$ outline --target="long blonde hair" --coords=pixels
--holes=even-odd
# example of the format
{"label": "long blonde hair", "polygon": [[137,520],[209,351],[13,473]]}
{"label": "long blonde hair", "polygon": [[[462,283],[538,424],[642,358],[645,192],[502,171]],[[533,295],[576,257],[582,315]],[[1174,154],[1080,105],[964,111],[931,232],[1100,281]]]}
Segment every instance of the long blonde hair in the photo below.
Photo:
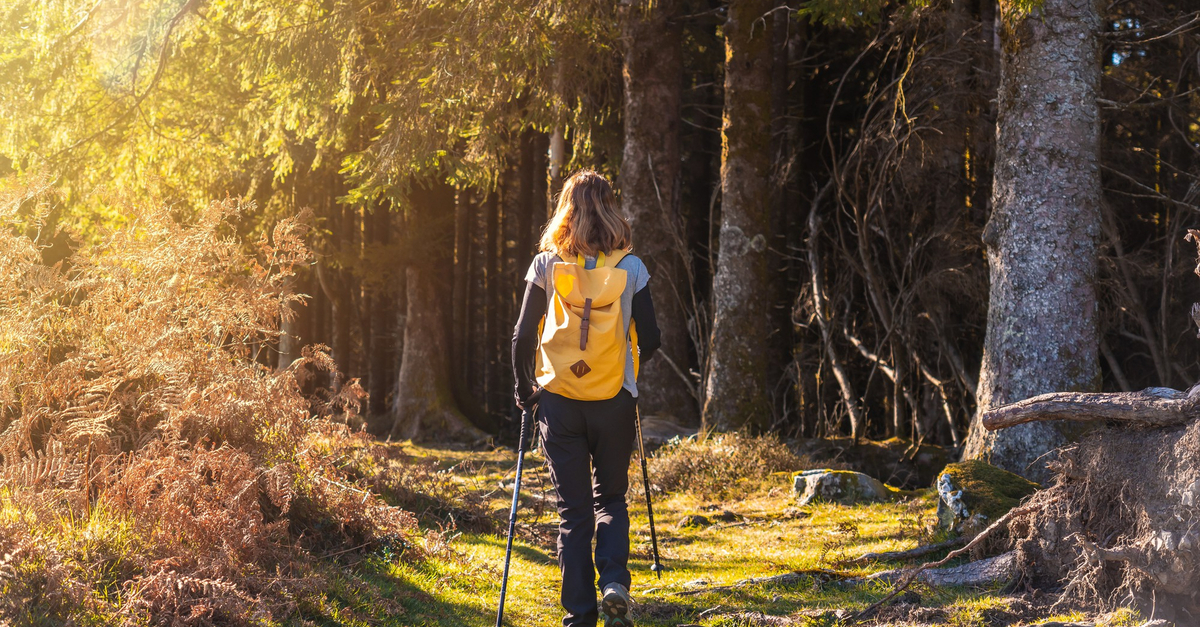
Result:
{"label": "long blonde hair", "polygon": [[553,252],[566,259],[577,255],[594,256],[599,252],[610,252],[616,250],[628,250],[631,245],[632,235],[631,228],[619,212],[611,184],[600,174],[592,170],[581,170],[567,179],[559,196],[554,214],[545,227],[539,245],[539,250]]}

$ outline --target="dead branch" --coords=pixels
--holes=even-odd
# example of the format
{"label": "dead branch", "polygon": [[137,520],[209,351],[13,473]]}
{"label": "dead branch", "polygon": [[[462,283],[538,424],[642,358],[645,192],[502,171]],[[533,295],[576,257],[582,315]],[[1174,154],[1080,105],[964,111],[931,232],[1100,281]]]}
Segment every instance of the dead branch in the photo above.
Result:
{"label": "dead branch", "polygon": [[849,415],[851,426],[851,436],[857,443],[860,429],[864,423],[864,417],[858,405],[859,396],[855,391],[834,343],[830,327],[831,321],[826,318],[826,306],[821,263],[818,249],[820,233],[821,216],[819,212],[820,203],[833,186],[833,180],[822,187],[813,200],[808,219],[809,236],[808,253],[812,291],[812,305],[821,335],[826,356],[829,360]]}
{"label": "dead branch", "polygon": [[1147,388],[1137,392],[1099,393],[1066,392],[1045,394],[989,410],[984,413],[983,424],[989,430],[997,430],[1024,423],[1053,420],[1093,421],[1116,421],[1158,426],[1169,426],[1181,424],[1200,416],[1199,400],[1186,393],[1168,388]]}

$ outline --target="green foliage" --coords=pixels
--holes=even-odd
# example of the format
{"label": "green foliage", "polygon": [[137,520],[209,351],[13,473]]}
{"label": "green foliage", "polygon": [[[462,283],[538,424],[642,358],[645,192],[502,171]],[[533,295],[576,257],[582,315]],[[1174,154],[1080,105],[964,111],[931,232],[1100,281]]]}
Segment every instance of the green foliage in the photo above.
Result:
{"label": "green foliage", "polygon": [[1000,0],[999,4],[1002,15],[1005,20],[1012,20],[1024,17],[1040,9],[1044,5],[1044,0]]}
{"label": "green foliage", "polygon": [[620,59],[613,47],[616,26],[609,3],[552,1],[533,6],[496,1],[408,0],[382,5],[364,0],[262,0],[201,2],[197,0],[123,0],[118,2],[17,0],[0,6],[0,71],[12,79],[0,84],[0,155],[23,175],[50,173],[69,194],[71,207],[104,222],[115,217],[99,189],[141,189],[149,197],[198,209],[214,197],[245,194],[262,202],[259,225],[336,197],[352,205],[400,204],[414,177],[430,175],[489,185],[503,166],[513,137],[523,128],[571,128],[577,158],[587,158],[591,127],[616,113],[608,79]]}

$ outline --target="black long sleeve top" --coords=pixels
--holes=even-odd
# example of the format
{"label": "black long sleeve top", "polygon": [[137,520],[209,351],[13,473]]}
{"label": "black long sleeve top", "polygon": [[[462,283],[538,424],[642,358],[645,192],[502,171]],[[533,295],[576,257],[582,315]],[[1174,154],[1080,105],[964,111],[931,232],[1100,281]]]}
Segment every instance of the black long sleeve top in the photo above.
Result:
{"label": "black long sleeve top", "polygon": [[[547,295],[544,289],[528,281],[512,342],[512,360],[515,384],[515,399],[518,406],[523,408],[535,389],[535,356],[539,340],[538,327],[547,310]],[[648,284],[633,295],[631,307],[631,319],[636,326],[640,361],[644,363],[650,359],[661,345],[661,336],[656,321],[650,289]]]}

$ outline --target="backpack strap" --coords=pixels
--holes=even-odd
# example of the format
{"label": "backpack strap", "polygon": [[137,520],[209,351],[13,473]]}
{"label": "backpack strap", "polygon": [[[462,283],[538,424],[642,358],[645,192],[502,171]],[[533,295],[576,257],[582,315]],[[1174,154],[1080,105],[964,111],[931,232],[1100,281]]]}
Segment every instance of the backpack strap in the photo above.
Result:
{"label": "backpack strap", "polygon": [[[597,267],[600,267],[602,261],[605,261],[611,267],[615,267],[624,257],[628,255],[628,252],[623,250],[614,250],[607,257],[599,256],[597,262]],[[603,256],[603,253],[599,254]]]}
{"label": "backpack strap", "polygon": [[[596,263],[595,268],[604,267],[607,262],[610,267],[615,267],[629,252],[622,250],[614,250],[612,253],[606,256],[605,252],[601,251],[597,253]],[[581,267],[585,267],[585,257],[581,254],[576,254],[576,263]]]}

